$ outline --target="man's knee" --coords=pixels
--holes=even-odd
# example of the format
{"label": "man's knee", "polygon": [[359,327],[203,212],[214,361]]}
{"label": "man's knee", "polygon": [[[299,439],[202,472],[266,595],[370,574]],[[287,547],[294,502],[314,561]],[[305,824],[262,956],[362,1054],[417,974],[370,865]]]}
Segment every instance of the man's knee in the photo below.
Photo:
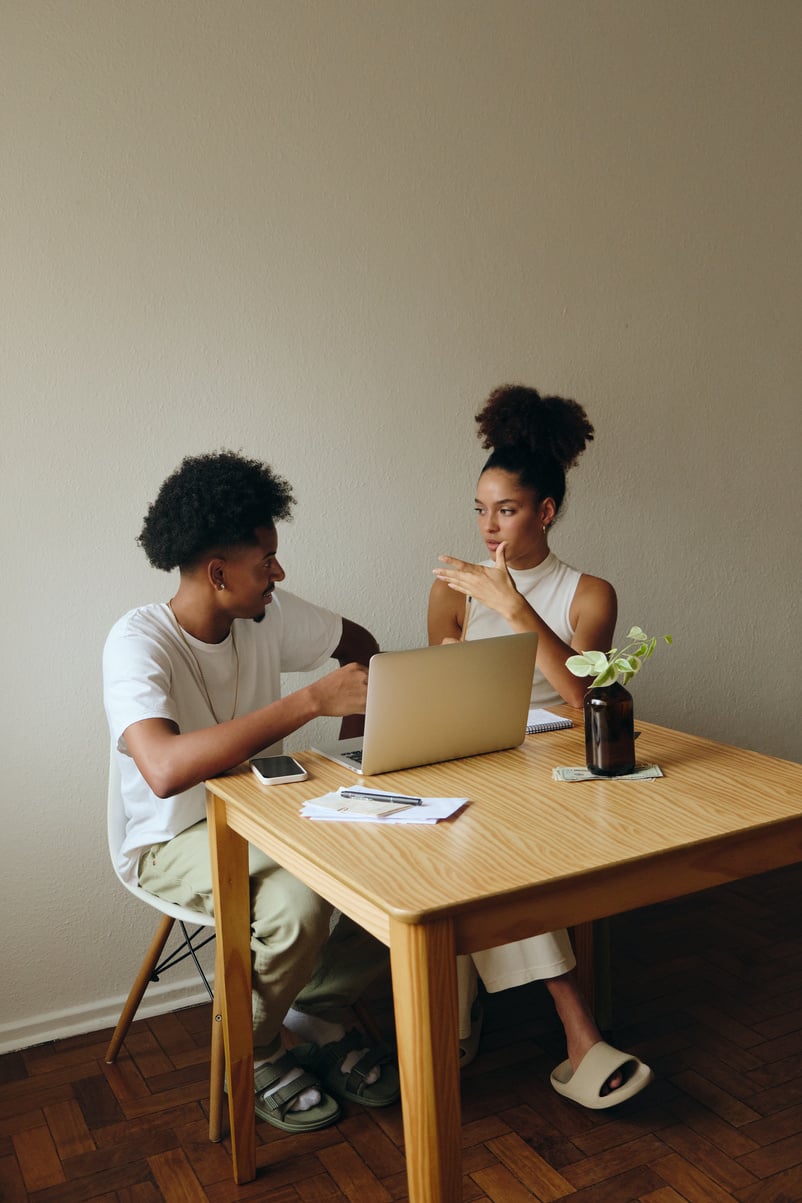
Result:
{"label": "man's knee", "polygon": [[268,900],[255,900],[253,920],[253,933],[256,938],[270,945],[282,947],[290,947],[301,942],[313,947],[319,947],[325,942],[329,935],[332,906],[306,887],[296,883],[300,888],[291,889],[278,906],[259,907],[259,902]]}

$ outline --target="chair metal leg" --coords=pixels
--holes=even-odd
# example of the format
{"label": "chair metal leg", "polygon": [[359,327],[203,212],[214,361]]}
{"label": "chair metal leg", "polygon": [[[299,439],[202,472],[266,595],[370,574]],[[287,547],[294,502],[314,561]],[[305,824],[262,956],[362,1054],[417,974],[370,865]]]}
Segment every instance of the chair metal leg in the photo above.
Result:
{"label": "chair metal leg", "polygon": [[161,919],[154,938],[150,946],[129,994],[105,1055],[106,1063],[114,1063],[120,1047],[130,1027],[140,1003],[172,929],[174,922],[172,917],[165,915]]}
{"label": "chair metal leg", "polygon": [[215,986],[212,1015],[209,1120],[209,1140],[218,1143],[222,1138],[224,1103],[224,1085],[225,1063],[224,1036],[218,984],[221,980],[218,964],[215,974]]}

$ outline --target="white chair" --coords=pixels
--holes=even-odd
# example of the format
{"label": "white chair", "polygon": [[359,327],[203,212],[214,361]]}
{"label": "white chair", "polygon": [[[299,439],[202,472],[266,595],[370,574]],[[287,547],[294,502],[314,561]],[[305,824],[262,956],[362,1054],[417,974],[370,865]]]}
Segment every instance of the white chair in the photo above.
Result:
{"label": "white chair", "polygon": [[[162,917],[130,992],[106,1052],[105,1061],[112,1064],[129,1029],[149,982],[156,980],[161,973],[188,957],[192,958],[213,1004],[213,1015],[211,1047],[209,1134],[211,1140],[220,1141],[222,1133],[224,1059],[222,1022],[217,1000],[198,960],[197,951],[214,939],[214,918],[206,914],[167,902],[137,885],[125,881],[117,868],[117,857],[125,836],[125,817],[117,759],[112,746],[110,758],[107,806],[107,826],[109,853],[116,874],[121,883],[132,895],[161,913]],[[183,943],[162,961],[160,959],[171,931],[177,921],[183,935]]]}

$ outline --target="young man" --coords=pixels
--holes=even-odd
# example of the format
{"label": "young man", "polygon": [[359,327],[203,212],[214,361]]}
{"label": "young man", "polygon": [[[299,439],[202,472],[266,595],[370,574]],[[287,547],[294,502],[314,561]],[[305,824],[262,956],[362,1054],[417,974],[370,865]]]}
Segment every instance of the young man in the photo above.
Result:
{"label": "young man", "polygon": [[[281,751],[281,739],[318,715],[343,717],[343,734],[357,734],[365,710],[368,658],[379,648],[368,630],[276,587],[286,576],[278,560],[276,522],[289,517],[294,500],[289,484],[264,464],[228,452],[186,458],[163,485],[144,522],[139,542],[154,567],[180,570],[179,586],[171,601],[139,607],[125,614],[109,632],[103,658],[105,708],[119,763],[128,826],[119,861],[123,873],[163,899],[212,913],[213,904],[203,782],[259,754]],[[339,1118],[338,1099],[349,1098],[370,1106],[385,1106],[399,1098],[398,1075],[386,1052],[353,1030],[352,1004],[388,962],[385,947],[342,916],[329,937],[332,907],[258,850],[250,848],[256,1112],[259,1117],[291,1133],[322,1128]],[[332,656],[341,667],[282,698],[280,673],[317,669]],[[282,1022],[305,1042],[304,1067],[280,1042]]]}

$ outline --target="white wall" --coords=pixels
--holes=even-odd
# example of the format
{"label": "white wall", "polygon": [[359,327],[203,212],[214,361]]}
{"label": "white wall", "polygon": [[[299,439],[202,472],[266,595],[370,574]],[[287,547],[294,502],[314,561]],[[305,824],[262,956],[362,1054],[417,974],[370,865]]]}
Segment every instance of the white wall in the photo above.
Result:
{"label": "white wall", "polygon": [[639,715],[777,755],[799,759],[799,670],[786,659],[800,632],[800,158],[802,7],[794,0],[487,0],[136,0],[6,0],[0,9],[0,83],[3,115],[2,296],[4,721],[3,962],[0,1048],[109,1022],[130,982],[152,921],[117,885],[106,860],[104,818],[106,735],[101,701],[100,652],[109,625],[128,607],[169,596],[175,582],[150,569],[135,542],[147,504],[182,455],[228,446],[272,461],[296,486],[296,520],[280,532],[290,587],[371,627],[386,648],[422,644],[430,571],[440,550],[476,555],[471,498],[482,457],[471,419],[491,386],[515,380],[574,396],[587,406],[598,437],[572,478],[570,503],[552,542],[564,558],[616,582],[622,623],[675,635],[634,686]]}

